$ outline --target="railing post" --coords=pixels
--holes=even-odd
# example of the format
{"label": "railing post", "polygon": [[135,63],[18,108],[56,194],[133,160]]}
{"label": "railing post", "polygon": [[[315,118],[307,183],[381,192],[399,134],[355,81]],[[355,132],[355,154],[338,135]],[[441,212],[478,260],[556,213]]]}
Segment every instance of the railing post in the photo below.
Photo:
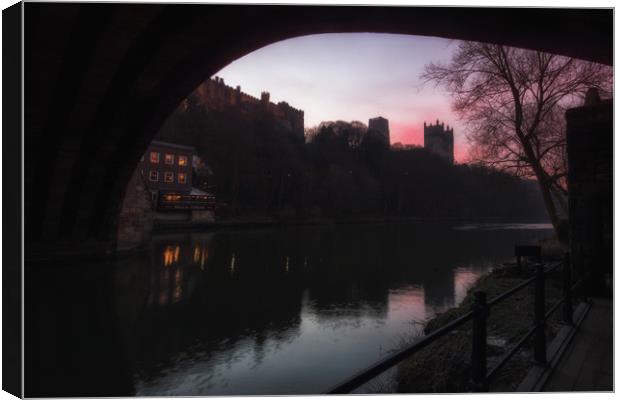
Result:
{"label": "railing post", "polygon": [[565,323],[569,325],[573,325],[573,318],[572,295],[572,281],[571,274],[570,257],[569,253],[566,253],[564,258],[563,273],[563,285],[565,300],[563,310],[563,318]]}
{"label": "railing post", "polygon": [[481,291],[474,292],[474,304],[472,305],[473,317],[472,340],[472,368],[471,372],[472,388],[474,392],[484,392],[488,391],[487,374],[487,327],[488,307],[486,301],[486,293]]}
{"label": "railing post", "polygon": [[545,322],[545,285],[544,268],[542,264],[536,264],[535,287],[535,308],[534,313],[535,319],[534,350],[534,358],[537,363],[542,364],[547,364],[546,353]]}

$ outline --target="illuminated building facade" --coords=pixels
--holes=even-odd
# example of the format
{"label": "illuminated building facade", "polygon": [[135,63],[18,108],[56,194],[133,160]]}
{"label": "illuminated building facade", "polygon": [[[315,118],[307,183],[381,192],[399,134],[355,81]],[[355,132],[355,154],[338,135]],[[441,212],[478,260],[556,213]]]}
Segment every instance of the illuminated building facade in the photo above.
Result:
{"label": "illuminated building facade", "polygon": [[192,186],[192,159],[195,154],[195,147],[159,141],[153,141],[149,146],[142,158],[138,167],[149,190],[156,196],[159,191],[182,193],[190,193]]}

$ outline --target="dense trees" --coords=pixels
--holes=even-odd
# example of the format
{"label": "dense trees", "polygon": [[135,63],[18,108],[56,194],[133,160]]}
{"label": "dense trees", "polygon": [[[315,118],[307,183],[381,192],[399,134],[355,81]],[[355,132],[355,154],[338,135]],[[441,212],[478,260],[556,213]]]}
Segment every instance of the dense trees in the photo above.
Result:
{"label": "dense trees", "polygon": [[465,218],[474,219],[484,217],[519,219],[540,219],[545,217],[544,207],[534,181],[528,181],[482,166],[452,165],[420,148],[391,148],[378,137],[370,133],[365,125],[359,122],[327,122],[306,131],[306,142],[296,137],[269,114],[258,112],[242,112],[233,108],[220,111],[207,111],[191,99],[173,114],[158,135],[159,139],[196,146],[199,155],[206,161],[213,172],[210,185],[223,205],[218,212],[221,217],[334,218],[381,217]]}
{"label": "dense trees", "polygon": [[557,231],[560,225],[558,205],[564,205],[567,197],[564,116],[565,109],[581,104],[588,88],[596,88],[608,93],[612,83],[612,69],[606,66],[555,55],[491,44],[462,41],[449,64],[428,64],[422,77],[444,86],[453,97],[453,108],[469,126],[469,139],[473,146],[473,157],[475,161],[509,172],[517,176],[532,178],[537,180],[550,219]]}

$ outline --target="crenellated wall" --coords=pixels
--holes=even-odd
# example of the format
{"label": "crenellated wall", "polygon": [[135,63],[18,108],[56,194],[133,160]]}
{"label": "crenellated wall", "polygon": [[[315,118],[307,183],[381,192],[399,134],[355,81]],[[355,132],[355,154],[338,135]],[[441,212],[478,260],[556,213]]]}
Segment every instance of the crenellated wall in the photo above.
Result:
{"label": "crenellated wall", "polygon": [[424,121],[424,148],[428,149],[431,152],[438,155],[451,163],[454,163],[454,150],[453,127],[451,130],[449,126],[444,127],[444,123],[439,124],[439,120],[437,120],[436,125],[431,124],[427,125]]}
{"label": "crenellated wall", "polygon": [[262,92],[259,99],[241,91],[240,86],[233,87],[227,86],[222,78],[216,76],[203,82],[195,89],[194,93],[202,105],[211,110],[221,111],[229,107],[239,107],[241,112],[254,112],[261,107],[266,110],[272,115],[286,128],[292,131],[294,135],[303,138],[304,132],[304,111],[295,108],[283,101],[276,104],[270,101],[270,96],[269,92]]}

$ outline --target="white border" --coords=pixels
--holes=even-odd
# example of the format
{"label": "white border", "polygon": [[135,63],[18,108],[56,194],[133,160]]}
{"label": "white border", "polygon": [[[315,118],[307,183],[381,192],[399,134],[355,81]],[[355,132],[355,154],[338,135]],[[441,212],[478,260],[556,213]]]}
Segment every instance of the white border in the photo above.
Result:
{"label": "white border", "polygon": [[[176,1],[150,0],[139,0],[132,3],[204,3],[223,4],[237,3],[246,4],[315,4],[324,5],[337,4],[360,5],[377,5],[381,6],[398,5],[402,6],[411,5],[435,5],[427,1],[403,0],[394,0],[383,2],[375,2],[348,0],[341,0],[336,2],[332,0],[316,0],[312,1],[294,0],[277,0],[265,1],[247,0],[243,1],[227,0],[198,1],[194,0]],[[557,1],[544,0],[532,1],[532,0],[516,2],[451,0],[442,2],[441,6],[477,6],[500,7],[561,7],[614,8],[614,2],[603,0],[590,0],[586,2],[577,0]],[[600,393],[573,393],[545,394],[483,394],[485,398],[499,398],[503,400],[513,400],[530,398],[534,396],[538,399],[544,398],[565,399],[604,399],[611,398],[614,394]],[[389,399],[395,396],[400,398],[412,396],[417,400],[435,399],[450,396],[471,398],[471,395],[455,394],[453,395],[404,395],[374,396],[373,398]],[[22,343],[23,341],[23,298],[24,294],[23,279],[24,240],[22,232],[21,250],[22,258]],[[21,173],[22,183],[21,188],[23,209],[24,189],[23,185],[24,175],[24,136],[22,131],[22,165]],[[614,66],[617,60],[618,39],[615,30],[616,15],[614,10]],[[620,241],[615,229],[619,218],[617,212],[614,217],[614,246],[620,248]],[[0,4],[3,10],[17,2],[9,0],[0,0]],[[614,154],[620,154],[620,141],[614,140]],[[614,321],[618,321],[619,310],[614,300]],[[618,198],[615,194],[616,187],[614,178],[614,208],[618,210]],[[5,392],[1,392],[0,399],[11,399],[14,397]],[[319,399],[325,396],[294,396],[298,398]],[[264,399],[275,399],[282,396],[252,396]],[[615,157],[614,160],[614,176],[618,176],[618,170]],[[24,125],[24,105],[22,97],[22,130]],[[618,102],[614,103],[614,118],[618,113]],[[619,335],[618,330],[614,327],[614,344]],[[615,368],[614,375],[614,384],[618,382],[618,372]],[[2,146],[0,142],[0,171],[2,160]],[[22,11],[22,51],[23,49],[23,15]],[[243,397],[226,397],[226,399],[243,399]],[[24,83],[22,75],[21,85],[23,94]],[[24,227],[24,216],[22,211],[21,220]],[[163,397],[150,397],[149,399],[163,399]],[[2,244],[1,243],[2,233],[0,233],[0,253]],[[0,44],[2,39],[1,26],[0,27]],[[22,72],[23,70],[23,50],[22,52]],[[614,288],[617,279],[617,275],[614,279]],[[1,382],[1,366],[0,364],[0,384]],[[0,75],[3,70],[0,64]],[[2,204],[1,195],[0,197],[0,208]],[[0,213],[0,224],[3,218]],[[618,356],[615,350],[613,356]],[[23,392],[23,377],[22,379],[22,394]],[[22,345],[22,359],[24,350]],[[0,309],[2,300],[0,296]],[[0,195],[3,191],[0,187]]]}

